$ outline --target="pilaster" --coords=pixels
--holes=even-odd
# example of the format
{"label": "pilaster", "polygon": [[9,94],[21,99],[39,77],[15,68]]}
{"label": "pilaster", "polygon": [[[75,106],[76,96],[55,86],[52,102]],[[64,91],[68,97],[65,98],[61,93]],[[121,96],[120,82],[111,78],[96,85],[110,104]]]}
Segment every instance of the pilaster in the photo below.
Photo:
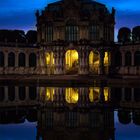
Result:
{"label": "pilaster", "polygon": [[99,63],[99,74],[102,75],[104,74],[104,58],[105,54],[103,50],[100,50],[99,55],[100,56]]}
{"label": "pilaster", "polygon": [[79,74],[81,75],[85,75],[89,74],[89,51],[88,46],[80,46],[79,55]]}
{"label": "pilaster", "polygon": [[55,63],[54,74],[59,75],[64,74],[64,62],[65,58],[64,55],[65,57],[63,47],[58,46],[55,48],[54,55]]}

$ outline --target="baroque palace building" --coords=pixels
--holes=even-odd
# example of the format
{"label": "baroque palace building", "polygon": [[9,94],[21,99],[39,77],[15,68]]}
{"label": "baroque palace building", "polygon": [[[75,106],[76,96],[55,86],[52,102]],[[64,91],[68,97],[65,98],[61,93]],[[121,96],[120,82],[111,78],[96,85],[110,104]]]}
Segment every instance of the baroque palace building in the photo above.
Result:
{"label": "baroque palace building", "polygon": [[[102,74],[107,73],[110,65],[110,45],[114,40],[114,27],[115,21],[114,17],[115,15],[115,11],[116,10],[112,9],[112,13],[109,12],[105,5],[99,3],[91,0],[63,0],[48,5],[42,12],[41,14],[38,12],[36,13],[37,21],[38,43],[39,41],[41,48],[40,54],[41,56],[41,63],[42,61],[41,67],[45,67],[46,73],[55,74],[87,74],[91,73],[98,74]],[[107,46],[103,46],[103,42],[107,42]]]}
{"label": "baroque palace building", "polygon": [[12,43],[7,40],[0,42],[0,74],[44,74],[51,75],[78,74],[83,75],[90,74],[103,75],[105,74],[140,75],[140,44],[128,44],[122,45],[114,43],[114,37],[115,15],[115,10],[113,7],[111,13],[105,5],[92,0],[62,0],[47,5],[42,12],[36,11],[37,25],[37,43],[33,44],[26,41],[27,42],[22,43],[17,40]]}

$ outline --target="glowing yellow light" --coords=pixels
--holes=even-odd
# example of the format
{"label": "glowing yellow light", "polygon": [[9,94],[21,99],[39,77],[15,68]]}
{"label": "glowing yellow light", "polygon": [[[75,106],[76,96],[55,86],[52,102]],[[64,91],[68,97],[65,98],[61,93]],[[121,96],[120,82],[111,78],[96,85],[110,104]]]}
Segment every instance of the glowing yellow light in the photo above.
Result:
{"label": "glowing yellow light", "polygon": [[104,88],[104,93],[105,101],[108,101],[109,95],[109,88],[105,87],[107,88]]}
{"label": "glowing yellow light", "polygon": [[105,52],[104,63],[106,65],[110,64],[109,63],[109,56],[108,52]]}
{"label": "glowing yellow light", "polygon": [[88,89],[91,90],[89,92],[89,96],[90,102],[95,102],[99,100],[99,93],[100,89],[97,87],[92,88]]}
{"label": "glowing yellow light", "polygon": [[94,53],[92,50],[89,55],[89,64],[92,65],[99,65],[99,54],[98,53]]}
{"label": "glowing yellow light", "polygon": [[78,64],[78,52],[75,50],[68,50],[66,53],[66,64],[69,68],[74,67]]}
{"label": "glowing yellow light", "polygon": [[69,103],[73,103],[74,104],[78,102],[78,97],[79,99],[78,94],[78,89],[72,88],[66,88],[66,91],[65,98],[68,104]]}
{"label": "glowing yellow light", "polygon": [[53,52],[49,53],[46,53],[46,64],[48,65],[52,65],[50,66],[54,65],[54,59]]}
{"label": "glowing yellow light", "polygon": [[47,101],[53,101],[54,92],[54,88],[46,88],[46,92],[45,99]]}

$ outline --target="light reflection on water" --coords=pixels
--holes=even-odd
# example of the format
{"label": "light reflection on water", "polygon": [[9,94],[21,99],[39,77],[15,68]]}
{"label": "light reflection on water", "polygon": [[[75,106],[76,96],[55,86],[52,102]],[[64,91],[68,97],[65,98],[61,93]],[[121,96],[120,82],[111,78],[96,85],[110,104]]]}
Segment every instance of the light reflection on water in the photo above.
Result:
{"label": "light reflection on water", "polygon": [[85,139],[89,140],[93,139],[112,140],[125,140],[123,139],[132,140],[139,140],[140,136],[140,88],[135,87],[135,88],[124,87],[122,88],[114,88],[105,86],[97,87],[50,87],[44,86],[40,87],[30,86],[0,86],[0,140],[47,140],[66,140],[64,139],[73,140],[71,139],[78,140]]}

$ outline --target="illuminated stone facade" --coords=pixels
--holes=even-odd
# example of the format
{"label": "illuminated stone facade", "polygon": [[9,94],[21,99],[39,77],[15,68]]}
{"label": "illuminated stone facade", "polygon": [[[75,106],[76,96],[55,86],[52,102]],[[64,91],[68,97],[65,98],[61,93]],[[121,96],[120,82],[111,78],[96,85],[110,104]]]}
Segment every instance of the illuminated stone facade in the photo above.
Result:
{"label": "illuminated stone facade", "polygon": [[0,74],[7,74],[11,75],[15,74],[24,75],[32,74],[43,75],[85,75],[89,74],[92,75],[104,75],[108,74],[116,76],[122,76],[129,75],[131,76],[140,75],[140,44],[133,44],[123,45],[114,43],[114,35],[115,15],[115,11],[113,7],[111,12],[109,12],[105,5],[91,0],[62,0],[49,4],[41,13],[38,11],[36,12],[37,24],[37,44],[21,43],[17,42],[13,43],[9,42],[0,42]]}
{"label": "illuminated stone facade", "polygon": [[111,57],[110,53],[111,43],[114,42],[114,37],[115,11],[113,7],[111,14],[106,7],[106,6],[102,4],[95,1],[90,0],[86,1],[82,0],[63,0],[49,4],[41,14],[37,10],[36,14],[37,22],[38,42],[41,47],[40,53],[41,53],[40,57],[40,61],[42,62],[40,67],[44,73],[49,74],[91,74],[89,73],[96,74],[107,74],[111,61]]}

